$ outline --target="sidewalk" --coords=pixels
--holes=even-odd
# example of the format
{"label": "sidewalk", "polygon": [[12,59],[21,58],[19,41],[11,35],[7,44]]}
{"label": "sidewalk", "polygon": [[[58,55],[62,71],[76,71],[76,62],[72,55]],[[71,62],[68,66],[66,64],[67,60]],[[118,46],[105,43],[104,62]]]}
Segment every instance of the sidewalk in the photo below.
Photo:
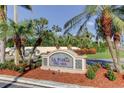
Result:
{"label": "sidewalk", "polygon": [[73,84],[63,83],[51,81],[41,80],[27,78],[21,77],[12,76],[6,75],[0,75],[0,80],[2,80],[14,82],[22,83],[34,85],[45,87],[50,88],[92,88],[88,86],[82,86]]}

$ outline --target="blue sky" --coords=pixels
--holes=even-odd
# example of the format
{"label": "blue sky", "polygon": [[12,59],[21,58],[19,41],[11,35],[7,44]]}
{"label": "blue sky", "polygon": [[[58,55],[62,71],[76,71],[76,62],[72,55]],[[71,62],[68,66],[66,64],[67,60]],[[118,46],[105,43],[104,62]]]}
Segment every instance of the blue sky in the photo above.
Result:
{"label": "blue sky", "polygon": [[[63,27],[64,23],[71,18],[76,15],[83,11],[84,11],[85,6],[75,5],[71,6],[73,5],[64,6],[66,5],[47,5],[49,6],[45,5],[47,6],[39,5],[40,6],[36,5],[35,6],[31,6],[33,7],[33,11],[32,12],[30,11],[25,10],[24,8],[18,7],[18,21],[22,21],[26,19],[31,19],[43,17],[47,19],[48,19],[49,23],[49,27],[50,29],[52,25],[60,25],[58,26]],[[13,19],[13,6],[8,6],[8,17],[12,19]],[[91,32],[95,33],[93,26],[93,23],[92,21],[88,23],[89,25],[89,31],[93,31]],[[77,29],[73,29],[75,30],[71,31],[75,34],[75,33]]]}

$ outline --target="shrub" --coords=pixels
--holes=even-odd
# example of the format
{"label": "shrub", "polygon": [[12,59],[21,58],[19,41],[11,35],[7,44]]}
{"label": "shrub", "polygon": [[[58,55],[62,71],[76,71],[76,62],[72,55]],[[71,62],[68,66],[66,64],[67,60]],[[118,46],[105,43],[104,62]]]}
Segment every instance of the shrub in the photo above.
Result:
{"label": "shrub", "polygon": [[116,77],[113,71],[114,70],[108,70],[106,74],[106,76],[109,80],[113,81],[116,80]]}
{"label": "shrub", "polygon": [[100,63],[96,63],[95,65],[97,68],[101,68],[101,64]]}
{"label": "shrub", "polygon": [[18,70],[19,73],[21,73],[25,72],[25,68],[26,67],[20,66]]}
{"label": "shrub", "polygon": [[37,62],[36,65],[36,67],[40,67],[41,66],[41,62]]}
{"label": "shrub", "polygon": [[0,67],[0,69],[6,69],[7,67],[7,65],[6,64],[2,64],[1,62]]}
{"label": "shrub", "polygon": [[81,55],[86,54],[96,54],[96,49],[94,48],[86,49],[88,48],[84,48],[82,49],[78,49],[74,50],[77,54]]}
{"label": "shrub", "polygon": [[111,68],[110,64],[107,63],[103,65],[104,68],[108,70],[112,69]]}
{"label": "shrub", "polygon": [[121,65],[122,69],[124,69],[124,65]]}
{"label": "shrub", "polygon": [[[4,63],[0,63],[0,69],[3,70],[1,69],[6,69],[16,71],[20,73],[22,73],[26,71],[26,68],[29,66],[25,63],[22,63],[18,65],[15,65],[14,62],[6,62]],[[41,60],[37,61],[35,64],[31,64],[31,69],[35,69],[36,67],[40,67],[41,65]]]}
{"label": "shrub", "polygon": [[17,66],[12,62],[6,62],[4,63],[0,63],[0,69],[3,70],[1,69],[6,69],[20,72],[21,73],[25,71],[25,67],[23,66]]}
{"label": "shrub", "polygon": [[90,48],[89,50],[88,48],[87,54],[96,54],[96,49],[94,48]]}
{"label": "shrub", "polygon": [[3,69],[2,65],[4,64],[0,63],[0,69]]}
{"label": "shrub", "polygon": [[92,80],[93,79],[95,78],[96,74],[92,67],[90,65],[88,68],[87,75],[86,73],[87,78]]}
{"label": "shrub", "polygon": [[31,69],[35,69],[36,68],[36,64],[31,64]]}
{"label": "shrub", "polygon": [[91,66],[95,73],[96,72],[97,72],[100,67],[101,69],[101,64],[98,63],[90,65],[90,68]]}
{"label": "shrub", "polygon": [[97,72],[99,68],[95,65],[92,65],[92,68],[94,72]]}

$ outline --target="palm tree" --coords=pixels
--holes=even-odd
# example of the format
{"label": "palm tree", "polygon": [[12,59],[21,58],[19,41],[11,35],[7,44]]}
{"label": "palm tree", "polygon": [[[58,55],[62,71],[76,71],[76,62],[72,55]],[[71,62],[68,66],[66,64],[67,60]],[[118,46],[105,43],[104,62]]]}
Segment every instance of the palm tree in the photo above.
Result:
{"label": "palm tree", "polygon": [[[16,45],[15,46],[16,50],[15,48],[15,64],[18,65],[19,63],[19,53],[17,52],[19,52]],[[14,9],[14,21],[17,25],[17,6],[15,4]],[[32,10],[32,7],[29,5],[22,5],[20,6],[26,8],[24,9]],[[16,33],[15,36],[15,42],[17,40],[21,40],[20,35]],[[21,42],[20,41],[20,43],[21,43]]]}
{"label": "palm tree", "polygon": [[37,39],[34,45],[33,44],[33,48],[30,54],[28,62],[29,66],[31,64],[32,60],[33,52],[34,54],[36,47],[37,49],[37,46],[41,45],[42,39],[43,37],[47,35],[47,32],[46,34],[45,32],[46,35],[42,36],[42,31],[46,31],[47,29],[48,20],[44,18],[39,18],[41,19],[34,19],[33,22],[33,30],[35,31],[36,35],[35,39],[36,37]]}
{"label": "palm tree", "polygon": [[[120,29],[117,31],[122,31],[123,26],[124,28],[124,22],[115,14],[118,12],[114,11],[119,7],[122,7],[120,6],[116,7],[118,6],[87,6],[85,10],[85,11],[74,17],[65,23],[64,27],[65,29],[65,33],[67,33],[72,27],[76,25],[80,22],[81,22],[81,26],[78,31],[77,34],[78,32],[78,36],[79,35],[81,31],[80,29],[81,29],[85,26],[87,26],[87,22],[92,18],[95,16],[97,16],[98,19],[100,17],[101,24],[102,26],[102,30],[104,34],[105,39],[108,45],[110,53],[112,57],[113,61],[115,67],[118,72],[122,72],[121,66],[120,65],[117,59],[115,53],[114,55],[114,51],[111,40],[112,30],[112,25],[116,26],[116,28]],[[84,20],[83,21],[83,22],[80,21]],[[122,11],[121,13],[123,13]]]}
{"label": "palm tree", "polygon": [[[0,5],[0,23],[1,27],[2,27],[1,30],[4,35],[4,37],[1,37],[0,40],[1,38],[0,42],[1,48],[0,46],[1,57],[0,59],[2,60],[0,62],[3,63],[5,62],[5,50],[6,36],[5,35],[7,30],[7,27],[5,27],[6,21],[7,11],[7,6],[3,5]],[[3,27],[2,28],[3,25],[5,26]],[[5,24],[4,24],[4,23],[5,23]]]}
{"label": "palm tree", "polygon": [[32,23],[30,21],[26,20],[20,23],[16,24],[14,21],[10,20],[9,29],[10,29],[7,33],[7,35],[9,31],[9,35],[6,36],[9,36],[12,41],[13,39],[14,44],[16,47],[17,51],[23,62],[24,62],[24,49],[25,43],[28,38],[32,37],[33,33],[32,27]]}

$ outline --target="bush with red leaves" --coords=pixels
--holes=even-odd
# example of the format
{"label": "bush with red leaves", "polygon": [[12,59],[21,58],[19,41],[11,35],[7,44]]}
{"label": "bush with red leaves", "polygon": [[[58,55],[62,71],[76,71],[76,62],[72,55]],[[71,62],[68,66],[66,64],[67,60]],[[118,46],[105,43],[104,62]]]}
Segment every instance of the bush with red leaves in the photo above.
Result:
{"label": "bush with red leaves", "polygon": [[89,49],[86,48],[82,49],[77,49],[73,51],[75,52],[79,55],[88,54],[96,54],[96,49],[95,48],[91,48]]}

